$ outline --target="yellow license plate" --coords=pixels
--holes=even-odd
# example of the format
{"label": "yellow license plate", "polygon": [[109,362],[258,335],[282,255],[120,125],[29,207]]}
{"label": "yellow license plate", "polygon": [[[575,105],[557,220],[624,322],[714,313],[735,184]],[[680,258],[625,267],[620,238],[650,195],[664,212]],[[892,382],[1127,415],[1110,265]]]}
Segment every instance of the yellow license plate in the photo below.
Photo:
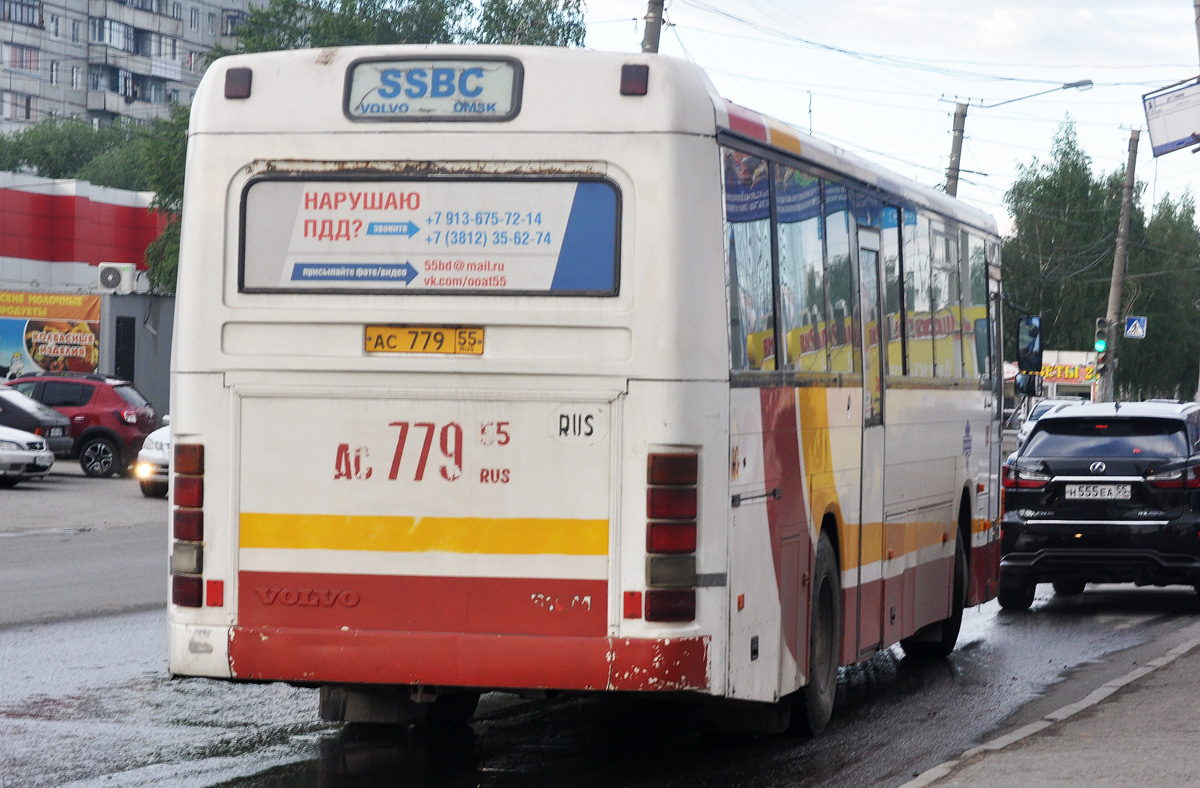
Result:
{"label": "yellow license plate", "polygon": [[461,328],[437,326],[397,326],[367,325],[365,331],[365,350],[369,353],[410,353],[465,354],[481,355],[484,349],[484,328]]}

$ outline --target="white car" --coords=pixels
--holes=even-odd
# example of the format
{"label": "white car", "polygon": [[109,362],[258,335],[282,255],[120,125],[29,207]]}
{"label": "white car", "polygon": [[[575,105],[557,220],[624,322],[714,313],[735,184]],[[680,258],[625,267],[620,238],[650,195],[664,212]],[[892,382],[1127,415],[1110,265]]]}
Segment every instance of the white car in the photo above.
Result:
{"label": "white car", "polygon": [[45,440],[38,435],[6,426],[0,425],[0,487],[11,487],[24,480],[43,478],[50,470],[54,462],[54,455],[49,449]]}
{"label": "white car", "polygon": [[1042,416],[1070,405],[1078,405],[1083,403],[1083,399],[1046,399],[1037,403],[1023,423],[1018,432],[1017,437],[1018,446],[1023,446],[1036,423]]}
{"label": "white car", "polygon": [[168,492],[170,455],[171,451],[171,435],[169,426],[164,426],[148,434],[138,455],[135,472],[143,494],[148,497],[165,497]]}

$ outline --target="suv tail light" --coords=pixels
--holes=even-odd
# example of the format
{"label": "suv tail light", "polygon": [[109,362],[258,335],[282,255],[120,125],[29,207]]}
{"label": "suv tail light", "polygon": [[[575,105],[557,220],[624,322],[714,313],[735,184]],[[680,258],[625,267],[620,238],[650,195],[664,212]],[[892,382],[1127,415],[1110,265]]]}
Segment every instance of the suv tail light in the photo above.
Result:
{"label": "suv tail light", "polygon": [[1196,466],[1189,466],[1175,470],[1159,473],[1150,473],[1145,478],[1146,482],[1153,487],[1163,489],[1200,489],[1200,473]]}
{"label": "suv tail light", "polygon": [[134,409],[127,409],[114,414],[127,423],[132,424],[136,424],[138,420],[138,411]]}
{"label": "suv tail light", "polygon": [[1040,489],[1046,486],[1051,477],[1045,474],[1027,469],[1022,469],[1006,463],[1002,470],[1002,488],[1007,489]]}

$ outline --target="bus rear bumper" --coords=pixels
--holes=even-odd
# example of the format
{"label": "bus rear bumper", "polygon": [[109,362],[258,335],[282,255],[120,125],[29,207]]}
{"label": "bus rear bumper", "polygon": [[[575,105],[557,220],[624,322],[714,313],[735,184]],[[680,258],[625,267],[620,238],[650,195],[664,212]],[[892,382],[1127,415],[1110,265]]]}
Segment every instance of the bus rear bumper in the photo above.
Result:
{"label": "bus rear bumper", "polygon": [[171,676],[188,676],[222,678],[231,678],[228,646],[231,627],[200,625],[168,621],[168,668]]}
{"label": "bus rear bumper", "polygon": [[594,691],[705,691],[711,686],[708,671],[709,636],[661,639],[427,632],[246,627],[231,628],[228,651],[232,678],[246,680],[280,680],[298,683],[327,683],[453,686],[498,689],[540,689]]}

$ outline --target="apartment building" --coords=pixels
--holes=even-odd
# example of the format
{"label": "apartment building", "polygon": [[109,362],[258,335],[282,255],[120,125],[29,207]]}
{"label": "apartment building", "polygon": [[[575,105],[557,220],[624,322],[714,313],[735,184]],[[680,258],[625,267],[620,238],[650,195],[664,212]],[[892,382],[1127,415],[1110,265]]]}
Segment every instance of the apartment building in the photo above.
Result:
{"label": "apartment building", "polygon": [[0,0],[0,132],[13,132],[51,116],[74,117],[105,125],[120,117],[142,122],[168,114],[173,103],[189,104],[201,76],[204,54],[218,45],[233,49],[236,33],[247,12],[250,0]]}

